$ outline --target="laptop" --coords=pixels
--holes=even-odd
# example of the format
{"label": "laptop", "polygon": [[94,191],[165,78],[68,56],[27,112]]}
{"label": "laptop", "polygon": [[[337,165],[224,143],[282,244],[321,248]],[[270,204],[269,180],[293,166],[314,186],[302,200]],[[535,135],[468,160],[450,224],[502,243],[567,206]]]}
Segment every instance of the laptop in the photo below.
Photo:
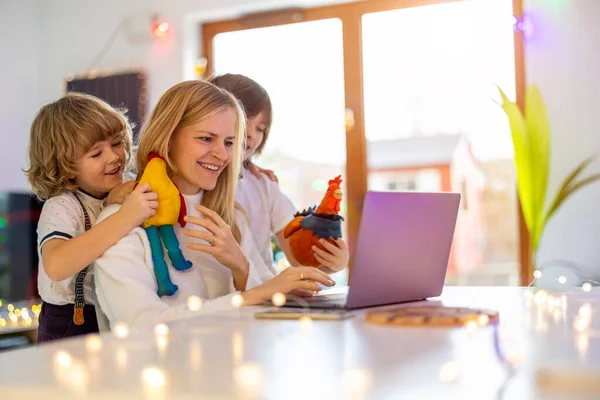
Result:
{"label": "laptop", "polygon": [[459,193],[389,192],[368,191],[365,198],[353,265],[347,293],[324,294],[302,299],[288,299],[284,307],[293,307],[348,310],[422,300],[440,295],[442,291],[461,198]]}

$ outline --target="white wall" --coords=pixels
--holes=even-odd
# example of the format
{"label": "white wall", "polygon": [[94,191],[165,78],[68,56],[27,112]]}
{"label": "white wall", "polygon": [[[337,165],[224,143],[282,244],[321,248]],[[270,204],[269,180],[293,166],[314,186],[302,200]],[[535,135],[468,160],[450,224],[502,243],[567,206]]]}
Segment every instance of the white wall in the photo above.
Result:
{"label": "white wall", "polygon": [[[43,104],[57,99],[63,92],[63,83],[66,75],[87,73],[92,67],[102,71],[129,68],[141,68],[147,71],[149,84],[149,107],[153,106],[163,92],[178,81],[193,77],[193,67],[200,51],[199,22],[236,17],[242,14],[293,6],[310,6],[347,1],[343,0],[178,0],[174,1],[154,0],[108,0],[98,1],[54,0],[50,1],[28,0],[0,0],[0,23],[3,29],[0,39],[1,58],[0,73],[0,164],[3,172],[0,181],[0,190],[28,190],[28,185],[21,169],[25,164],[29,127],[37,109]],[[150,16],[156,13],[172,25],[172,36],[163,41],[154,41],[149,37]],[[124,21],[113,42],[99,62],[93,62],[115,30]]]}
{"label": "white wall", "polygon": [[[527,81],[539,85],[547,105],[552,133],[552,149],[551,172],[548,193],[552,199],[561,182],[583,159],[600,150],[600,13],[600,0],[583,0],[556,2],[544,0],[526,0],[526,9],[531,13],[536,29],[526,48]],[[587,273],[579,275],[600,281],[600,182],[581,191],[569,200],[550,223],[542,240],[538,262],[542,263],[555,259],[564,259],[585,265]],[[600,173],[600,160],[592,165],[587,173]]]}
{"label": "white wall", "polygon": [[26,179],[21,169],[24,165],[29,133],[29,127],[37,109],[39,76],[38,77],[39,30],[39,18],[38,1],[25,1],[0,0],[0,25],[2,29],[0,36],[0,169],[0,190],[24,190],[28,187]]}

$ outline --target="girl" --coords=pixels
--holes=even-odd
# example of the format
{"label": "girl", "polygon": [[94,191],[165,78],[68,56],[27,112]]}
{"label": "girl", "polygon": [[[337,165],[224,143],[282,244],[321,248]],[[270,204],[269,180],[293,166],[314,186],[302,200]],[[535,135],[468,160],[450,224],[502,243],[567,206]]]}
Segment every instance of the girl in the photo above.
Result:
{"label": "girl", "polygon": [[[187,212],[185,228],[175,225],[175,233],[185,257],[194,265],[185,271],[174,269],[166,257],[171,280],[180,289],[172,296],[158,297],[151,250],[145,231],[137,227],[95,261],[96,287],[99,302],[111,325],[120,320],[134,326],[142,326],[181,317],[192,313],[185,307],[188,297],[194,295],[204,299],[204,310],[230,308],[233,292],[241,293],[245,305],[257,304],[269,300],[277,291],[286,293],[299,289],[314,291],[322,289],[318,282],[331,287],[334,283],[327,274],[313,268],[301,268],[276,275],[271,265],[265,265],[256,249],[248,226],[242,213],[235,209],[234,191],[237,185],[243,153],[245,118],[240,105],[232,95],[207,82],[199,81],[186,81],[173,86],[159,100],[144,128],[137,154],[138,174],[144,173],[149,153],[156,152],[166,161],[171,179],[183,196]],[[120,206],[116,204],[107,207],[99,219],[109,218]]]}
{"label": "girl", "polygon": [[92,272],[87,266],[136,226],[156,211],[156,196],[148,186],[140,187],[126,199],[120,212],[93,227],[102,208],[104,199],[110,191],[122,183],[122,174],[130,153],[131,129],[126,118],[103,101],[92,96],[73,93],[41,108],[32,124],[29,149],[29,168],[25,172],[36,196],[45,201],[40,217],[37,231],[40,266],[38,272],[38,289],[43,302],[39,320],[38,343],[98,331],[92,288]]}
{"label": "girl", "polygon": [[[273,258],[271,242],[272,233],[292,266],[299,266],[289,250],[288,240],[283,237],[283,230],[292,219],[297,211],[290,200],[280,189],[271,171],[264,171],[271,179],[260,178],[260,174],[255,173],[256,167],[250,161],[253,156],[261,153],[267,141],[272,121],[272,108],[269,96],[265,89],[256,82],[246,76],[233,74],[211,77],[209,81],[217,86],[230,92],[240,101],[245,110],[247,119],[246,132],[245,161],[243,170],[237,193],[237,200],[243,208],[250,219],[250,228],[265,263],[272,264]],[[321,269],[328,273],[334,273],[342,270],[346,267],[349,257],[349,252],[345,242],[341,239],[336,240],[337,247],[322,238],[321,243],[327,251],[314,247],[315,259],[322,264]]]}

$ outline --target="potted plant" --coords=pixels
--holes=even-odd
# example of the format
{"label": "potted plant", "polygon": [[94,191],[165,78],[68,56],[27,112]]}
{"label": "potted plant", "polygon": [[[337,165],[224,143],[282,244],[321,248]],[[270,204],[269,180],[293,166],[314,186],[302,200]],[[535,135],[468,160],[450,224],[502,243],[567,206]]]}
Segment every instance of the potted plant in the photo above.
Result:
{"label": "potted plant", "polygon": [[502,90],[498,87],[502,100],[502,107],[509,120],[514,148],[514,155],[517,177],[517,185],[518,195],[530,238],[530,250],[532,264],[535,269],[537,252],[541,237],[548,222],[569,197],[584,187],[600,179],[600,174],[594,174],[584,178],[581,177],[583,171],[597,156],[593,155],[582,162],[566,177],[548,207],[546,207],[547,185],[549,173],[549,164],[551,148],[550,128],[544,102],[539,88],[535,85],[531,85],[526,89],[525,98],[525,115],[515,102],[510,101]]}

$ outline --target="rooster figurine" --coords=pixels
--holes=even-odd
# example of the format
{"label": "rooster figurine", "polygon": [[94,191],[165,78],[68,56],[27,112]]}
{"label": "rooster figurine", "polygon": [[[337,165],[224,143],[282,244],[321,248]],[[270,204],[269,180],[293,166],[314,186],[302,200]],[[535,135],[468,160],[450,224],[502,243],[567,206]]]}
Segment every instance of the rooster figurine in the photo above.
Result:
{"label": "rooster figurine", "polygon": [[184,216],[186,212],[185,203],[178,189],[168,176],[166,162],[158,153],[151,153],[148,158],[148,163],[138,184],[148,183],[157,195],[159,204],[155,215],[145,220],[142,225],[146,232],[150,244],[155,274],[158,286],[158,296],[170,296],[176,293],[178,289],[177,285],[173,284],[170,278],[168,267],[164,258],[163,242],[173,267],[179,270],[189,269],[193,264],[185,259],[179,247],[179,243],[174,232],[174,225],[178,223],[183,227],[185,226]]}
{"label": "rooster figurine", "polygon": [[284,238],[288,239],[290,249],[293,256],[301,265],[317,267],[321,265],[314,257],[313,245],[325,250],[319,242],[319,239],[325,239],[331,242],[335,239],[341,238],[342,234],[341,229],[341,221],[343,221],[343,217],[339,215],[340,209],[340,205],[343,195],[340,185],[342,180],[340,175],[334,179],[329,181],[329,186],[320,204],[317,208],[313,207],[296,214],[294,219],[287,225],[284,231]]}

